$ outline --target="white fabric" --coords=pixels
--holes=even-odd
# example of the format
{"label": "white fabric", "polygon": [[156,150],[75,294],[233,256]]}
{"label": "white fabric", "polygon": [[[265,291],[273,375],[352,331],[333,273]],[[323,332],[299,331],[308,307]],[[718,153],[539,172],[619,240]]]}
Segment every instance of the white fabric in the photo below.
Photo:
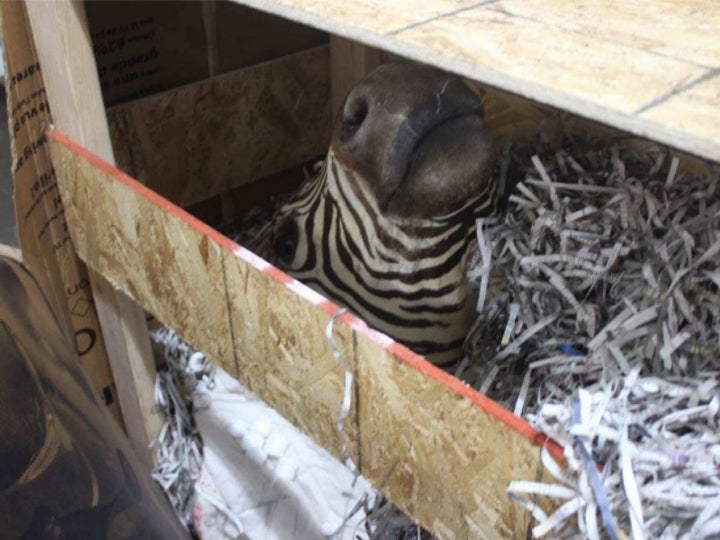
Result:
{"label": "white fabric", "polygon": [[212,388],[201,382],[193,396],[195,422],[204,442],[204,464],[201,479],[197,484],[195,509],[196,525],[202,538],[244,538],[263,540],[346,538],[367,538],[363,526],[364,513],[362,509],[344,521],[365,495],[372,505],[374,491],[363,477],[355,475],[248,390],[222,370],[218,368]]}

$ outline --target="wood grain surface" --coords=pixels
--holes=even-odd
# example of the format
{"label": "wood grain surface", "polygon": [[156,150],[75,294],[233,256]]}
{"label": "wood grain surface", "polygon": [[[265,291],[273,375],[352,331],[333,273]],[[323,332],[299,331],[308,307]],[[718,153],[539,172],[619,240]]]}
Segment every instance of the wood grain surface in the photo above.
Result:
{"label": "wood grain surface", "polygon": [[[213,359],[336,457],[347,454],[372,483],[412,516],[443,538],[487,538],[524,537],[529,517],[508,500],[505,490],[510,479],[534,479],[540,472],[540,445],[547,443],[557,456],[562,450],[532,429],[529,424],[387,337],[372,330],[353,315],[341,313],[337,306],[54,131],[50,143],[73,240],[79,253],[88,265]],[[332,341],[353,376],[351,410],[341,435],[336,428],[345,391],[346,371],[334,354],[325,332],[334,316]]]}
{"label": "wood grain surface", "polygon": [[552,2],[527,2],[520,0],[489,0],[478,2],[435,0],[420,3],[409,0],[362,0],[354,3],[341,0],[243,0],[239,3],[319,28],[331,33],[422,62],[429,63],[510,92],[646,137],[713,161],[720,161],[720,107],[715,106],[720,97],[720,4],[711,0],[677,2],[672,0],[599,2],[556,0]]}

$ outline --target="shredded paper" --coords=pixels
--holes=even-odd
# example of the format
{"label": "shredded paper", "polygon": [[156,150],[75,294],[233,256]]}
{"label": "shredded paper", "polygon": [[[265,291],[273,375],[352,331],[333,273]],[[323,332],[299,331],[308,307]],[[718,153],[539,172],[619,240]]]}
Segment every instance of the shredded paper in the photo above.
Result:
{"label": "shredded paper", "polygon": [[159,371],[156,376],[155,395],[156,405],[166,417],[155,444],[156,466],[152,477],[159,483],[182,522],[187,525],[192,525],[192,505],[196,482],[199,477],[203,461],[202,454],[202,441],[195,427],[191,407],[191,395],[200,380],[211,380],[213,376],[214,366],[203,354],[196,351],[174,332],[165,326],[151,333],[152,340],[162,347],[165,369]]}
{"label": "shredded paper", "polygon": [[[515,184],[503,219],[478,221],[478,248],[468,274],[479,290],[478,320],[466,342],[467,357],[457,374],[530,422],[565,447],[565,468],[545,452],[542,460],[555,483],[514,481],[507,489],[512,499],[530,511],[534,519],[533,536],[608,538],[707,538],[720,536],[720,389],[720,201],[717,170],[684,171],[679,159],[663,148],[622,140],[599,141],[590,136],[565,136],[561,144],[539,143],[507,152],[501,167]],[[556,510],[548,515],[538,500],[553,498]]]}
{"label": "shredded paper", "polygon": [[[469,279],[478,287],[478,319],[467,339],[466,356],[455,374],[530,422],[565,448],[562,464],[545,449],[541,457],[549,481],[514,481],[508,488],[509,497],[533,516],[533,537],[610,539],[675,538],[694,539],[720,536],[720,194],[716,193],[719,173],[715,168],[690,169],[668,150],[636,141],[564,134],[558,142],[541,136],[532,145],[506,146],[496,172],[502,185],[513,185],[504,217],[478,220],[477,249],[469,269]],[[187,502],[201,462],[201,448],[183,392],[191,391],[194,379],[211,375],[210,366],[187,366],[193,355],[172,333],[160,334],[155,339],[171,347],[165,352],[170,369],[158,378],[157,401],[169,415],[161,436],[161,463],[155,474],[181,515],[189,519]],[[431,538],[380,496],[372,508],[367,508],[366,532],[373,538]],[[339,416],[340,433],[348,405],[347,395]]]}

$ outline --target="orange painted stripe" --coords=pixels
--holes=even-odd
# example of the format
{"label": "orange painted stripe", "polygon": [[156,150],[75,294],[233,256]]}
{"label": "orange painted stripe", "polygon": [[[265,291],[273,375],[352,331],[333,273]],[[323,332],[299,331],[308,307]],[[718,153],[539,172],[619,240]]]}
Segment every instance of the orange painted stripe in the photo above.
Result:
{"label": "orange painted stripe", "polygon": [[517,416],[493,400],[482,394],[467,384],[445,371],[429,362],[421,356],[399,343],[393,342],[388,349],[394,356],[413,367],[428,377],[436,380],[449,388],[458,395],[470,400],[495,418],[501,421],[511,428],[539,445],[547,445],[553,456],[564,461],[563,448],[550,438],[534,429],[529,422],[522,418]]}
{"label": "orange painted stripe", "polygon": [[[381,347],[388,350],[395,358],[419,371],[424,375],[439,382],[457,395],[470,400],[490,415],[538,445],[545,445],[555,458],[565,461],[562,447],[545,435],[537,431],[524,419],[517,416],[494,401],[475,390],[465,383],[439,368],[409,349],[381,333],[369,328],[365,322],[350,313],[345,313],[338,320],[366,336]],[[243,256],[244,248],[131,177],[106,162],[56,130],[52,129],[47,132],[50,137],[80,156],[94,166],[104,171],[154,204],[183,221],[196,230],[214,241],[223,248],[240,257],[254,268],[266,274],[271,278],[284,285],[296,282],[298,286],[305,287],[290,276],[256,256]],[[341,308],[328,299],[316,305],[333,317]]]}

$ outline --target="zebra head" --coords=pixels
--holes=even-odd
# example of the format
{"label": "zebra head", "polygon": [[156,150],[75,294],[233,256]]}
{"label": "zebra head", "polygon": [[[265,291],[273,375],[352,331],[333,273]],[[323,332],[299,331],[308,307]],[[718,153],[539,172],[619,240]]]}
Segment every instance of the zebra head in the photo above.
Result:
{"label": "zebra head", "polygon": [[476,217],[492,214],[498,207],[499,192],[492,178],[494,159],[493,140],[484,128],[482,102],[461,79],[429,67],[408,63],[383,64],[358,83],[348,95],[337,118],[327,158],[317,176],[306,183],[274,216],[270,260],[298,279],[362,317],[365,321],[438,364],[456,361],[462,354],[462,345],[475,316],[475,294],[467,282],[465,272],[475,234]]}

